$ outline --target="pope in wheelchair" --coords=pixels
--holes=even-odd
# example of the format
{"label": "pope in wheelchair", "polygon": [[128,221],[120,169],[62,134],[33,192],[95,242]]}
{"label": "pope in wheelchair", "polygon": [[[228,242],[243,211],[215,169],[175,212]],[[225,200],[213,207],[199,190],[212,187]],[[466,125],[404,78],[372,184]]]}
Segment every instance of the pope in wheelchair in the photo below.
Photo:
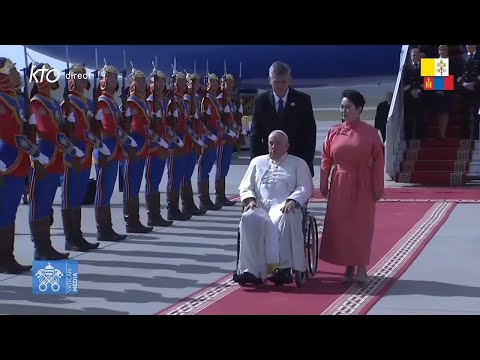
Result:
{"label": "pope in wheelchair", "polygon": [[293,282],[292,271],[297,283],[302,281],[302,276],[307,267],[304,244],[303,219],[304,213],[302,209],[313,195],[313,180],[307,163],[301,158],[288,154],[288,136],[282,130],[276,130],[269,134],[268,143],[269,154],[256,157],[251,162],[239,186],[239,192],[244,208],[240,223],[240,244],[238,264],[233,280],[241,284],[263,284],[267,279],[278,285]]}

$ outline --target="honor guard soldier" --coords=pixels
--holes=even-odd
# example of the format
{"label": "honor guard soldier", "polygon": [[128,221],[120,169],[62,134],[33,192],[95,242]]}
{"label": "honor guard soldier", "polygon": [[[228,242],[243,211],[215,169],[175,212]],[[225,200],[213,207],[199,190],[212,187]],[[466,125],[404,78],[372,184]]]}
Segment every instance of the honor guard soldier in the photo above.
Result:
{"label": "honor guard soldier", "polygon": [[226,177],[228,173],[232,158],[234,142],[236,137],[236,133],[232,128],[236,122],[235,117],[236,109],[232,101],[231,96],[233,92],[235,84],[235,79],[233,75],[227,73],[222,76],[221,83],[221,91],[217,98],[221,107],[221,118],[219,125],[222,134],[217,152],[217,166],[215,186],[216,192],[216,197],[215,204],[225,206],[232,206],[236,204],[236,202],[228,200],[225,195]]}
{"label": "honor guard soldier", "polygon": [[50,160],[38,150],[36,143],[31,141],[27,129],[35,124],[35,117],[27,114],[26,104],[23,98],[17,96],[17,89],[22,86],[20,75],[13,62],[8,58],[0,57],[0,181],[0,273],[19,274],[30,270],[31,266],[20,265],[14,258],[15,221],[18,208],[24,188],[25,179],[29,173],[31,163],[30,158],[40,168]]}
{"label": "honor guard soldier", "polygon": [[129,76],[130,85],[129,90],[129,95],[127,99],[127,108],[124,114],[127,118],[131,116],[131,121],[126,121],[130,124],[127,132],[137,146],[134,155],[130,155],[123,160],[123,165],[124,186],[123,197],[124,201],[123,206],[124,216],[127,233],[147,233],[152,231],[153,227],[149,226],[145,226],[140,222],[139,213],[139,193],[146,161],[150,145],[149,137],[146,133],[146,129],[150,127],[150,119],[148,105],[145,98],[146,92],[146,78],[144,72],[136,69],[132,66],[132,70]]}
{"label": "honor guard soldier", "polygon": [[90,84],[84,75],[87,71],[83,65],[72,65],[69,70],[69,76],[67,83],[69,93],[62,104],[62,110],[68,117],[71,113],[75,118],[75,123],[71,132],[72,143],[85,154],[80,160],[81,167],[79,172],[76,172],[72,165],[72,156],[66,154],[64,160],[64,173],[61,179],[62,185],[62,216],[64,231],[66,239],[66,250],[85,252],[98,248],[99,243],[89,243],[83,236],[81,229],[81,206],[87,192],[92,164],[93,147],[98,147],[102,154],[107,156],[111,155],[109,149],[93,134],[97,132],[95,128],[101,126],[101,122],[93,118],[92,101],[84,97],[84,90],[89,88]]}
{"label": "honor guard soldier", "polygon": [[465,110],[466,132],[465,134],[468,139],[478,139],[477,117],[480,101],[480,56],[477,52],[477,45],[466,45],[467,51],[459,59],[458,73],[456,76],[456,87],[462,96]]}
{"label": "honor guard soldier", "polygon": [[93,154],[96,172],[96,186],[97,186],[94,203],[95,207],[95,216],[97,227],[97,240],[102,241],[120,241],[126,239],[127,236],[118,234],[113,230],[111,214],[111,205],[110,203],[117,177],[119,162],[124,159],[124,154],[122,148],[126,153],[132,141],[120,127],[121,112],[115,98],[115,93],[119,90],[118,77],[118,71],[115,67],[106,65],[99,72],[99,81],[98,88],[94,90],[98,95],[98,109],[95,116],[96,119],[101,121],[101,141],[108,147],[110,154],[104,161],[104,163],[101,162],[102,155],[98,148],[94,150]]}
{"label": "honor guard soldier", "polygon": [[403,71],[402,76],[404,91],[405,112],[404,121],[404,128],[405,140],[418,139],[423,139],[424,121],[424,104],[423,83],[423,79],[421,75],[420,64],[421,55],[419,48],[413,48],[410,52],[410,61],[406,61]]}
{"label": "honor guard soldier", "polygon": [[155,226],[166,227],[173,224],[173,221],[164,219],[161,215],[159,186],[164,173],[165,166],[168,155],[169,144],[165,141],[166,137],[166,118],[168,101],[165,97],[166,91],[166,75],[161,71],[157,70],[155,64],[153,72],[149,75],[149,95],[147,100],[151,116],[151,121],[150,128],[146,130],[151,132],[151,144],[146,162],[145,177],[146,182],[145,193],[145,197],[148,214],[148,226]]}
{"label": "honor guard soldier", "polygon": [[200,201],[199,205],[201,210],[219,210],[222,206],[218,204],[214,204],[210,199],[209,182],[209,175],[213,167],[216,157],[218,146],[218,142],[221,135],[218,125],[221,114],[220,105],[217,99],[219,88],[219,80],[218,76],[212,73],[207,73],[205,80],[206,92],[201,101],[201,120],[204,130],[203,141],[205,145],[198,161],[198,171],[197,176],[199,197]]}
{"label": "honor guard soldier", "polygon": [[[39,149],[49,160],[45,166],[46,173],[37,167],[32,167],[30,181],[30,209],[29,220],[32,239],[35,245],[34,260],[59,260],[68,258],[69,253],[59,253],[51,246],[50,231],[50,219],[51,211],[57,189],[64,172],[64,156],[68,155],[71,163],[77,172],[81,171],[80,160],[86,154],[70,141],[65,132],[70,130],[75,122],[75,118],[72,112],[68,116],[63,113],[59,102],[52,97],[51,91],[59,88],[59,84],[52,79],[47,79],[48,77],[40,78],[33,76],[35,82],[30,95],[30,102],[32,113],[35,117],[37,128],[37,145]],[[48,64],[32,62],[28,68],[28,74],[35,73],[41,69],[48,70],[52,69]],[[68,97],[68,93],[64,92],[64,97]],[[62,193],[62,198],[66,196]]]}
{"label": "honor guard soldier", "polygon": [[167,215],[169,220],[174,220],[183,221],[191,218],[191,214],[182,213],[179,208],[179,192],[185,173],[187,158],[186,154],[191,150],[192,146],[191,140],[186,133],[186,113],[185,104],[183,98],[187,88],[186,75],[182,72],[178,72],[174,69],[171,79],[172,85],[167,111],[168,122],[166,130],[170,141],[169,157],[167,159],[168,178],[167,189]]}
{"label": "honor guard soldier", "polygon": [[206,213],[207,209],[198,209],[194,201],[191,179],[200,154],[201,154],[203,146],[203,141],[198,134],[199,129],[197,124],[200,120],[200,115],[199,117],[201,102],[200,104],[198,93],[201,87],[200,78],[195,72],[191,74],[187,73],[186,77],[187,81],[187,92],[184,96],[184,100],[186,111],[186,127],[187,135],[191,141],[191,149],[186,153],[185,172],[182,182],[180,192],[182,203],[182,213],[194,215],[202,215]]}

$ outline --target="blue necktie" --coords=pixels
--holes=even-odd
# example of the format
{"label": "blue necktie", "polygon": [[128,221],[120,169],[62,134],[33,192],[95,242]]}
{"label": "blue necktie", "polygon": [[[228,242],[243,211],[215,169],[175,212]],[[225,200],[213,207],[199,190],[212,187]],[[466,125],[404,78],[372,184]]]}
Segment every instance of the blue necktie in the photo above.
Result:
{"label": "blue necktie", "polygon": [[278,104],[277,114],[279,114],[283,111],[284,107],[283,104],[283,100],[281,99],[279,99]]}

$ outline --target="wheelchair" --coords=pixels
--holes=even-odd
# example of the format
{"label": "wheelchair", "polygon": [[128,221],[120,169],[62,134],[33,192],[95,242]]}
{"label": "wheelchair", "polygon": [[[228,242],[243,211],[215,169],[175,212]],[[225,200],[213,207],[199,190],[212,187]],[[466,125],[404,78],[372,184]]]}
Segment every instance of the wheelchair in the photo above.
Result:
{"label": "wheelchair", "polygon": [[[316,218],[308,209],[308,203],[301,209],[303,214],[302,223],[302,229],[304,240],[304,247],[307,266],[306,271],[302,273],[297,272],[293,273],[296,285],[299,289],[303,284],[303,279],[308,280],[314,277],[318,269],[319,247],[318,230]],[[234,282],[236,277],[236,272],[238,268],[240,251],[240,225],[237,231],[237,254],[236,269],[234,275]],[[278,286],[281,286],[286,283],[290,283],[289,281],[284,283],[274,283]],[[246,284],[239,282],[240,287]]]}

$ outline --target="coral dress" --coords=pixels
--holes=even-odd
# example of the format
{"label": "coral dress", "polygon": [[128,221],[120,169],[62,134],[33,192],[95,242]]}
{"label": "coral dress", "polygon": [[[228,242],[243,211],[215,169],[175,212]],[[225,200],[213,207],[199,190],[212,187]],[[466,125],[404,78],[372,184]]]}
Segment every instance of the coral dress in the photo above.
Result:
{"label": "coral dress", "polygon": [[353,121],[334,126],[330,129],[323,145],[323,152],[321,165],[320,188],[327,188],[331,169],[335,165],[331,181],[324,227],[320,250],[320,259],[333,264],[349,266],[368,265],[370,260],[371,246],[374,228],[375,206],[374,191],[383,194],[384,186],[384,167],[383,146],[376,129],[362,121]]}

